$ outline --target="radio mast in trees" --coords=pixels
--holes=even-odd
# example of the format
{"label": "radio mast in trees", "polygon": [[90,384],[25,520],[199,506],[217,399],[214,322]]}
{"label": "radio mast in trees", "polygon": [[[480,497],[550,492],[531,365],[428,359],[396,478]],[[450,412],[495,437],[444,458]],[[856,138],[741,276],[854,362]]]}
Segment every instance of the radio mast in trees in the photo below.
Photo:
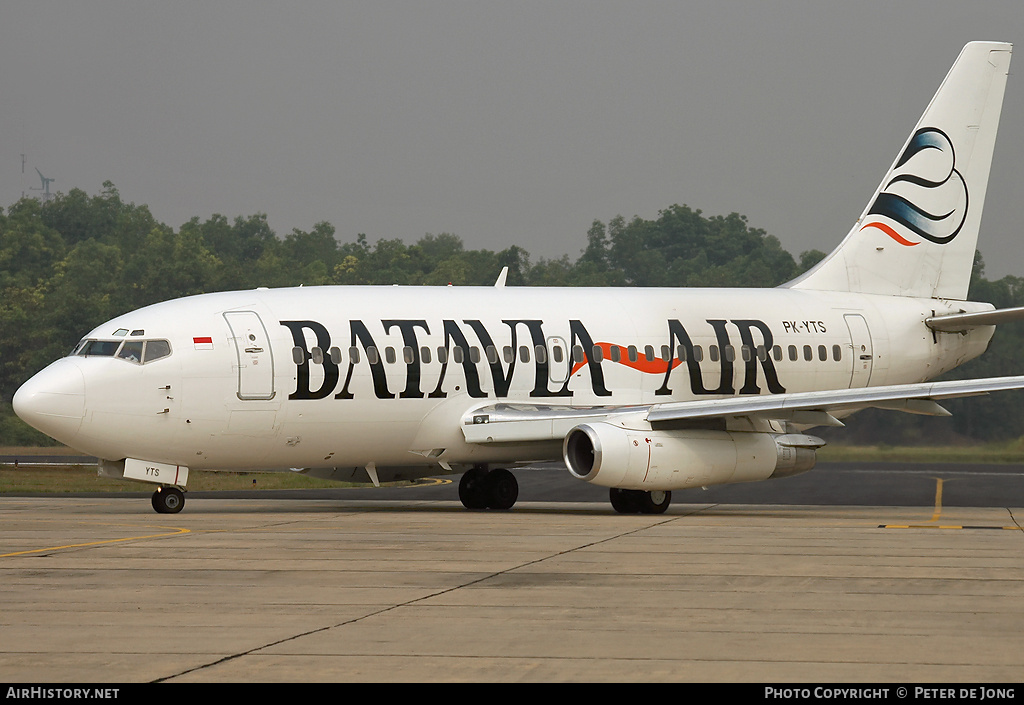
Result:
{"label": "radio mast in trees", "polygon": [[41,179],[42,187],[40,188],[36,188],[30,187],[30,190],[39,190],[43,192],[42,197],[43,203],[47,202],[52,198],[52,194],[50,193],[49,186],[56,179],[44,177],[37,167],[36,169],[37,173]]}

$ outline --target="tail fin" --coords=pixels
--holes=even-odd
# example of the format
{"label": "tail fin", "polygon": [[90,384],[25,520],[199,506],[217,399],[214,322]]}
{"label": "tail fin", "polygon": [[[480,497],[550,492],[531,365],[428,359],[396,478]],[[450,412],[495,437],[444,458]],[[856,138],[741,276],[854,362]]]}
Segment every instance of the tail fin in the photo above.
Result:
{"label": "tail fin", "polygon": [[976,42],[966,45],[860,218],[838,248],[811,270],[784,286],[801,289],[830,290],[915,297],[965,299],[969,284],[1012,46],[1004,43]]}

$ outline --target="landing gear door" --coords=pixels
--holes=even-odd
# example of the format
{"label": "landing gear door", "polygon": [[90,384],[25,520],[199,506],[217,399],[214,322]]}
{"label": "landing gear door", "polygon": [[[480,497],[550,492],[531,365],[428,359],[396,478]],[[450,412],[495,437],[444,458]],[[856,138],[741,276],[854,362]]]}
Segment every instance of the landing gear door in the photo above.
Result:
{"label": "landing gear door", "polygon": [[243,400],[268,400],[275,397],[273,357],[268,335],[262,321],[255,312],[247,311],[226,312],[224,316],[229,326],[235,345],[237,357],[238,383],[237,397]]}
{"label": "landing gear door", "polygon": [[845,314],[844,318],[850,334],[852,353],[852,370],[849,388],[860,388],[868,386],[872,370],[873,358],[873,348],[869,329],[865,318],[858,314]]}

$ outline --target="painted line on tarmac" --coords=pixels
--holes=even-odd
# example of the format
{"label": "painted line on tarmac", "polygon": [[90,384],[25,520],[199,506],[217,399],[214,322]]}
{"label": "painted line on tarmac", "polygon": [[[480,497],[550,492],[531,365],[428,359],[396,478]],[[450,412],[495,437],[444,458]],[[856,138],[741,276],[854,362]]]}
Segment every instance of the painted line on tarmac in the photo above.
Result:
{"label": "painted line on tarmac", "polygon": [[174,530],[167,533],[125,537],[116,539],[112,539],[76,544],[71,544],[0,554],[0,558],[37,554],[74,548],[79,548],[104,545],[130,541],[169,537],[191,533],[191,529],[183,528],[175,528]]}

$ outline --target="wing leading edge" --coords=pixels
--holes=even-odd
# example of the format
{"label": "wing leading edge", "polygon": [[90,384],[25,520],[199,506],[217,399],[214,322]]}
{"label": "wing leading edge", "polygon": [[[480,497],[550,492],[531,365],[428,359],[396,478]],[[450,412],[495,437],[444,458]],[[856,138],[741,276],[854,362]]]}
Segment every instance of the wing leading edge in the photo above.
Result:
{"label": "wing leading edge", "polygon": [[951,415],[937,401],[1024,388],[1024,375],[970,380],[959,380],[745,397],[737,397],[646,405],[594,407],[587,408],[503,403],[479,408],[467,415],[463,422],[463,433],[468,443],[530,442],[560,440],[577,424],[589,421],[625,419],[626,414],[651,424],[744,417],[766,420],[788,421],[808,426],[843,425],[836,417],[872,407],[936,416]]}

